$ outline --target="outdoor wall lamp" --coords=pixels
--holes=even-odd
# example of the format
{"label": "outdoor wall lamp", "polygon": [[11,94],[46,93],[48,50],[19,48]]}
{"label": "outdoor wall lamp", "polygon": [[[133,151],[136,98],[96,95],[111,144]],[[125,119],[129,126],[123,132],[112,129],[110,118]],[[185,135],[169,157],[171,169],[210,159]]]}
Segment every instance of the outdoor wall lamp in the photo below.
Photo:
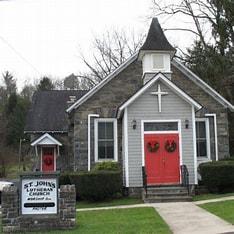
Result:
{"label": "outdoor wall lamp", "polygon": [[187,118],[185,121],[185,128],[188,129],[189,127],[189,120]]}
{"label": "outdoor wall lamp", "polygon": [[134,118],[134,120],[132,120],[132,128],[135,130],[137,126],[137,122]]}

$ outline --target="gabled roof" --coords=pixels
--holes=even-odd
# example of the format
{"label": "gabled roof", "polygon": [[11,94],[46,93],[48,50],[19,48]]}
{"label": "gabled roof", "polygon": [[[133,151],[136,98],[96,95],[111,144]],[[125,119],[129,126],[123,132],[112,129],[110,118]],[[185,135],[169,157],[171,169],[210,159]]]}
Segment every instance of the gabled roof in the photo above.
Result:
{"label": "gabled roof", "polygon": [[175,51],[175,48],[170,44],[165,36],[163,31],[159,23],[157,18],[153,18],[149,29],[147,37],[143,45],[140,50],[150,50],[169,51]]}
{"label": "gabled roof", "polygon": [[67,132],[68,128],[67,115],[65,111],[69,104],[66,102],[70,100],[70,96],[74,96],[78,100],[85,94],[88,92],[84,90],[52,90],[50,91],[39,91],[34,94],[32,104],[27,116],[25,128],[25,133],[36,132]]}
{"label": "gabled roof", "polygon": [[171,81],[164,75],[162,73],[158,73],[150,80],[140,89],[131,97],[119,107],[119,110],[117,115],[118,119],[121,115],[123,110],[127,107],[132,103],[140,96],[149,88],[156,82],[159,80],[169,87],[179,96],[187,102],[193,106],[198,110],[202,108],[202,106],[191,97],[182,90]]}
{"label": "gabled roof", "polygon": [[134,54],[123,63],[116,69],[112,72],[104,79],[92,89],[81,98],[68,108],[67,108],[66,112],[70,113],[72,110],[77,108],[81,105],[93,95],[97,92],[110,81],[133,62],[137,59],[138,52],[137,52]]}
{"label": "gabled roof", "polygon": [[205,82],[199,77],[195,74],[188,68],[183,64],[176,59],[175,58],[172,60],[172,64],[178,69],[187,77],[200,87],[206,92],[210,95],[217,101],[224,106],[228,108],[229,108],[230,111],[234,112],[234,106],[215,90]]}
{"label": "gabled roof", "polygon": [[[187,78],[191,80],[200,87],[217,101],[223,105],[224,107],[228,107],[231,111],[234,111],[234,106],[229,102],[221,95],[195,74],[193,72],[180,62],[177,59],[173,58],[172,63],[172,65],[179,69]],[[132,63],[137,60],[137,56],[138,54],[137,52],[128,59],[114,71],[109,75],[102,81],[92,89],[88,92],[81,98],[79,99],[65,111],[69,112],[68,113],[77,108],[90,98],[110,81],[114,78],[122,71],[126,68]]]}
{"label": "gabled roof", "polygon": [[47,133],[43,135],[36,140],[31,143],[31,146],[42,145],[57,145],[62,146],[62,144],[57,140],[53,137]]}

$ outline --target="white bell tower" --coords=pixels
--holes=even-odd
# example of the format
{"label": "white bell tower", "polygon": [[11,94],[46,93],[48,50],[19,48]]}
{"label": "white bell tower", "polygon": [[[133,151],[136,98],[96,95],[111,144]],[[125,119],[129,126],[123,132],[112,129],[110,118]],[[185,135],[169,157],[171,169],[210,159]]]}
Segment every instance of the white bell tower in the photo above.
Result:
{"label": "white bell tower", "polygon": [[145,42],[141,48],[139,54],[139,58],[142,62],[143,72],[143,78],[144,84],[153,77],[156,73],[160,72],[167,76],[170,80],[171,76],[171,60],[173,57],[176,51],[174,47],[170,44],[165,36],[159,23],[157,19],[158,18],[153,18],[150,27],[147,37]]}

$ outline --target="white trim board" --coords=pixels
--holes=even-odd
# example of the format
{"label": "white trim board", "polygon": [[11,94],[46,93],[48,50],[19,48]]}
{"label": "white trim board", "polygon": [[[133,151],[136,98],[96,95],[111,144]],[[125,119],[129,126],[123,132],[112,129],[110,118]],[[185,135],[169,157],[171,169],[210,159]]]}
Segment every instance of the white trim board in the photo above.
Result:
{"label": "white trim board", "polygon": [[122,111],[138,98],[140,96],[157,81],[160,80],[166,85],[170,87],[172,89],[183,99],[189,103],[193,106],[198,110],[202,108],[202,106],[193,99],[183,91],[179,88],[173,83],[164,75],[162,73],[158,73],[149,81],[136,93],[125,102],[119,108],[118,115],[117,113],[118,119],[121,115]]}
{"label": "white trim board", "polygon": [[128,118],[127,107],[124,112],[124,116],[123,120],[124,130],[123,135],[124,133],[124,157],[125,163],[124,161],[125,165],[125,182],[126,187],[129,187],[129,163],[128,158],[129,160],[128,155]]}
{"label": "white trim board", "polygon": [[[117,119],[113,118],[98,118],[94,119],[94,150],[95,162],[112,161],[118,162],[118,143],[117,126]],[[113,123],[114,133],[114,158],[112,159],[98,159],[98,123],[100,122],[111,122]]]}
{"label": "white trim board", "polygon": [[[47,133],[46,133],[40,137],[36,140],[31,143],[31,146],[40,145],[57,145],[62,146],[62,144],[57,140],[53,137]],[[48,143],[46,144],[43,143],[44,139],[45,140],[48,139]]]}
{"label": "white trim board", "polygon": [[205,124],[206,140],[206,149],[207,153],[206,157],[198,157],[197,155],[197,159],[200,160],[204,159],[209,160],[211,159],[210,144],[210,131],[209,122],[209,118],[195,118],[195,123],[198,122],[204,122]]}
{"label": "white trim board", "polygon": [[215,156],[217,162],[218,160],[218,144],[217,129],[217,120],[216,115],[215,113],[211,113],[209,114],[205,114],[206,117],[213,117],[214,121],[214,127],[215,141]]}
{"label": "white trim board", "polygon": [[97,114],[88,114],[88,134],[87,132],[88,138],[88,171],[90,171],[91,167],[91,118],[97,118],[100,116]]}
{"label": "white trim board", "polygon": [[230,111],[234,112],[234,106],[215,90],[199,77],[195,74],[183,64],[176,59],[174,58],[172,61],[172,65],[173,65],[178,69],[191,80],[206,92],[211,96],[217,101],[224,106],[229,108],[230,110]]}
{"label": "white trim board", "polygon": [[115,70],[111,73],[104,79],[87,93],[78,100],[65,111],[69,113],[74,109],[75,109],[81,105],[94,94],[98,91],[110,81],[127,67],[133,62],[137,59],[138,53],[137,51],[135,54],[134,54],[123,63]]}
{"label": "white trim board", "polygon": [[196,129],[195,114],[195,110],[193,106],[192,107],[192,120],[193,136],[193,144],[194,160],[194,183],[197,184],[198,184],[198,178],[197,173],[198,175],[197,168],[197,156],[196,141]]}

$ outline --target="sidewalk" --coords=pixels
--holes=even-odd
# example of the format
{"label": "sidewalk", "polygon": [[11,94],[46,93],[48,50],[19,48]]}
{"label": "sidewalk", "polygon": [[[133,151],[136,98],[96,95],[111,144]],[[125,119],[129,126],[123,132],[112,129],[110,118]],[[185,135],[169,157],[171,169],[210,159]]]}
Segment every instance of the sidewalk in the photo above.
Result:
{"label": "sidewalk", "polygon": [[102,207],[92,208],[88,208],[76,209],[76,211],[89,211],[102,210],[117,209],[135,208],[144,207],[152,207],[152,203],[143,203],[143,204],[127,205],[114,206]]}
{"label": "sidewalk", "polygon": [[208,203],[216,202],[223,201],[234,200],[234,196],[227,196],[229,197],[216,198],[214,199],[204,200],[193,202],[194,204],[198,205]]}
{"label": "sidewalk", "polygon": [[127,205],[107,207],[77,209],[77,211],[105,210],[114,209],[134,208],[143,207],[154,207],[156,210],[169,226],[174,234],[222,234],[226,233],[230,234],[234,234],[234,226],[216,216],[201,208],[196,205],[201,204],[212,202],[231,200],[234,200],[234,196],[230,197],[226,197],[214,199],[198,201],[194,202],[184,202],[162,203],[150,203],[131,205]]}
{"label": "sidewalk", "polygon": [[[166,204],[164,203],[144,203],[142,204],[128,205],[112,206],[102,207],[90,208],[86,208],[76,209],[76,211],[85,211],[100,210],[117,209],[131,208],[144,207],[154,207],[155,204]],[[225,197],[213,199],[201,200],[202,201],[188,202],[197,205],[208,203],[215,202],[231,200],[234,200],[234,196],[228,196],[230,197]],[[184,202],[181,204],[185,204]],[[168,204],[170,204],[169,202]]]}
{"label": "sidewalk", "polygon": [[216,216],[197,206],[192,202],[179,202],[175,203],[155,203],[151,205],[157,210],[160,215],[165,221],[167,223],[174,234],[209,234],[234,233],[234,226]]}
{"label": "sidewalk", "polygon": [[117,209],[133,208],[146,207],[154,207],[156,210],[169,226],[174,234],[225,234],[234,234],[234,226],[216,216],[201,208],[196,205],[212,202],[231,200],[234,200],[234,196],[226,197],[214,199],[198,201],[194,202],[182,202],[160,203],[150,203],[130,205],[126,205],[106,207],[88,208],[76,209],[77,212],[88,211],[102,210]]}

